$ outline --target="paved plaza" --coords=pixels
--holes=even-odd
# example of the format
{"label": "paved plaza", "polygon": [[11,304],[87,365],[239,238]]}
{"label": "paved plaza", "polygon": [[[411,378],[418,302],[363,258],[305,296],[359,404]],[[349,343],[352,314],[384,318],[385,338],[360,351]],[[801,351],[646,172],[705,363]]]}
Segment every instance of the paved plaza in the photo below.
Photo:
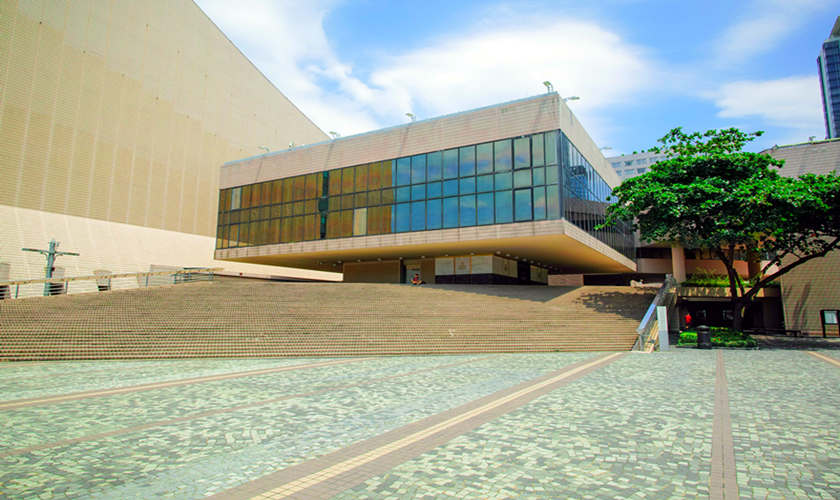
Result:
{"label": "paved plaza", "polygon": [[840,498],[840,350],[697,351],[684,349],[662,353],[567,353],[311,359],[203,359],[199,360],[0,363],[0,498],[370,498]]}

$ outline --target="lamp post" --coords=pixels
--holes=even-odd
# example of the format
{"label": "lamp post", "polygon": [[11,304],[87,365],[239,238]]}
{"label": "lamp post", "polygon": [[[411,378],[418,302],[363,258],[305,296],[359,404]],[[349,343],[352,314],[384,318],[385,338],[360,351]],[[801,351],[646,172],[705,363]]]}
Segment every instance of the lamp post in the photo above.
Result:
{"label": "lamp post", "polygon": [[409,117],[411,121],[412,122],[416,121],[416,116],[412,113],[408,112],[404,114],[406,115],[405,116]]}
{"label": "lamp post", "polygon": [[[78,256],[80,253],[70,252],[63,252],[57,251],[57,247],[61,244],[54,239],[51,239],[49,243],[49,249],[47,250],[27,248],[22,248],[22,251],[36,252],[46,256],[45,279],[52,279],[55,266],[55,259],[59,256],[63,255]],[[45,282],[44,291],[44,296],[49,296],[51,288],[49,282]]]}
{"label": "lamp post", "polygon": [[551,82],[546,80],[546,81],[543,82],[543,84],[546,88],[546,92],[549,93],[553,92],[554,90],[553,86]]}

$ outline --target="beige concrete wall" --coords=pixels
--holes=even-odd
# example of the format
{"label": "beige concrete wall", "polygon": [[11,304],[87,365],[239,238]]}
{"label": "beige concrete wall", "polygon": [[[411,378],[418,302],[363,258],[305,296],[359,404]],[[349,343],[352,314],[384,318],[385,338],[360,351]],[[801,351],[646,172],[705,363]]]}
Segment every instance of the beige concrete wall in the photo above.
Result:
{"label": "beige concrete wall", "polygon": [[0,9],[0,204],[206,236],[215,235],[219,166],[226,161],[258,153],[260,146],[282,148],[291,141],[302,144],[324,140],[326,135],[309,120],[248,61],[191,0],[119,1],[57,1],[3,0]]}
{"label": "beige concrete wall", "polygon": [[814,259],[794,269],[782,277],[782,295],[785,323],[787,329],[797,329],[815,334],[822,332],[819,314],[821,309],[840,309],[840,252],[835,251],[822,258]]}
{"label": "beige concrete wall", "polygon": [[343,263],[344,281],[347,282],[389,283],[398,283],[400,279],[400,261],[384,261],[386,262]]}
{"label": "beige concrete wall", "polygon": [[226,165],[222,168],[220,186],[225,188],[377,161],[552,130],[562,129],[606,181],[613,186],[619,183],[618,177],[606,161],[598,148],[557,93],[539,96],[408,124],[339,139],[316,145],[263,155]]}
{"label": "beige concrete wall", "polygon": [[[58,257],[58,266],[64,268],[66,277],[93,275],[95,270],[106,270],[116,273],[147,271],[154,265],[162,266],[221,267],[230,273],[264,277],[279,276],[335,280],[340,280],[341,274],[213,260],[212,255],[215,238],[211,237],[74,216],[0,205],[0,233],[5,236],[0,242],[0,254],[3,262],[9,265],[7,280],[31,279],[44,277],[45,258],[41,254],[20,251],[22,247],[46,248],[49,240],[54,238],[61,243],[59,250],[77,252],[79,256]],[[91,282],[88,290],[74,286],[71,291],[92,291],[95,284]]]}

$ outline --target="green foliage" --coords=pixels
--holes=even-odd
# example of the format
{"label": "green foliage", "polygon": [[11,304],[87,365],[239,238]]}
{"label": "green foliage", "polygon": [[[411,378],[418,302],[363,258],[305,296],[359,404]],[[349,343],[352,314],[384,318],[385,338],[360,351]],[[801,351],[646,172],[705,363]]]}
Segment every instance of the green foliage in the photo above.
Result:
{"label": "green foliage", "polygon": [[[715,327],[711,327],[711,342],[713,347],[736,347],[740,348],[753,347],[757,347],[757,341],[747,334],[729,328]],[[697,333],[693,330],[682,331],[677,345],[686,346],[696,346],[697,342]]]}
{"label": "green foliage", "polygon": [[[645,174],[625,180],[612,194],[617,201],[608,208],[606,222],[602,227],[628,222],[638,229],[643,240],[676,242],[687,248],[710,249],[725,266],[730,286],[734,303],[738,312],[732,326],[738,327],[743,309],[761,288],[805,261],[822,256],[840,246],[840,175],[807,175],[796,178],[781,177],[776,170],[784,163],[767,155],[741,151],[745,144],[762,133],[745,133],[735,128],[688,133],[677,127],[660,139],[662,146],[653,150],[667,154],[667,159],[657,163]],[[754,258],[764,254],[768,259],[754,283],[743,283],[735,270],[735,250],[740,250]],[[779,269],[766,275],[774,264]]]}
{"label": "green foliage", "polygon": [[[699,268],[692,274],[688,276],[686,281],[681,284],[687,286],[708,287],[728,287],[730,284],[728,276],[720,274],[701,268]],[[745,285],[753,286],[757,283],[757,278],[742,280]],[[779,283],[771,283],[764,286],[767,287],[778,287]]]}

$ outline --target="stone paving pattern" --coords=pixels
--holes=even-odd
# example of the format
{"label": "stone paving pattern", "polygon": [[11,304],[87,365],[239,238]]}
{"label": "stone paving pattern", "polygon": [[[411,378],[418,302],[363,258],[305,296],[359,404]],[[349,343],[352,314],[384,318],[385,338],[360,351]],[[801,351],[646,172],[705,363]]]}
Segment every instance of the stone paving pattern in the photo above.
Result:
{"label": "stone paving pattern", "polygon": [[[320,368],[302,367],[322,359],[266,360],[214,360],[0,364],[0,401],[298,364],[296,370],[0,411],[0,498],[202,498],[288,467],[593,357],[589,352],[458,356],[385,357]],[[340,498],[529,498],[562,497],[595,498],[708,497],[716,352],[681,350],[650,355],[631,353],[618,360],[342,493]],[[726,351],[725,359],[739,488],[744,498],[840,497],[840,442],[835,424],[840,401],[840,368],[799,351]],[[14,450],[72,438],[82,441],[14,454]],[[111,431],[120,434],[88,440],[84,437]],[[130,431],[153,421],[162,425]]]}

